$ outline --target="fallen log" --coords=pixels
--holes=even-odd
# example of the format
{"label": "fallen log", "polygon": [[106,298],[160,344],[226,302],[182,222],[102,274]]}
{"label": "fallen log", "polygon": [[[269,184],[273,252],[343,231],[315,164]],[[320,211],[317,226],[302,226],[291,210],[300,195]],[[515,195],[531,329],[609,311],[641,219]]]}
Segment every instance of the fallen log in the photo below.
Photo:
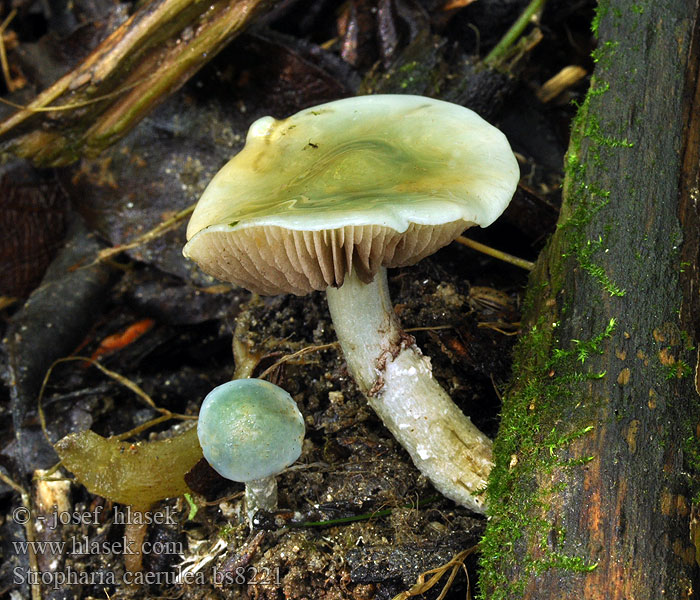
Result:
{"label": "fallen log", "polygon": [[142,5],[131,17],[110,35],[78,66],[0,124],[0,140],[6,149],[41,166],[60,166],[72,163],[82,156],[94,156],[124,136],[155,107],[181,86],[254,19],[274,5],[274,0],[151,0]]}
{"label": "fallen log", "polygon": [[700,406],[695,377],[698,333],[698,185],[700,114],[698,79],[700,32],[697,3],[686,0],[630,3],[614,0],[600,3],[593,27],[600,40],[594,55],[596,66],[588,95],[579,108],[567,157],[564,202],[558,227],[531,276],[511,387],[504,399],[502,422],[495,445],[497,461],[489,486],[490,520],[482,545],[481,596],[490,600],[519,598],[610,600],[690,597],[699,584],[695,518],[698,495]]}

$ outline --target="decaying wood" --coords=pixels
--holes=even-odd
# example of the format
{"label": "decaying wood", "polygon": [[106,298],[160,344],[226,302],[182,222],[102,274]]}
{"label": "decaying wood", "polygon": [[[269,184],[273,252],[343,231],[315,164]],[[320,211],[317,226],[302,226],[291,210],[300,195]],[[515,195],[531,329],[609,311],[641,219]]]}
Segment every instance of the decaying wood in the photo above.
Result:
{"label": "decaying wood", "polygon": [[486,599],[514,598],[611,600],[691,597],[700,580],[690,525],[699,464],[700,399],[694,383],[698,327],[698,87],[698,4],[690,0],[631,3],[616,1],[601,3],[594,27],[599,34],[595,71],[590,91],[575,120],[568,158],[564,203],[558,229],[532,275],[524,322],[528,324],[517,355],[512,388],[505,399],[490,500],[492,515],[482,547],[482,589]]}
{"label": "decaying wood", "polygon": [[143,5],[138,11],[98,46],[77,68],[61,78],[26,107],[17,112],[0,124],[0,141],[4,140],[8,149],[43,166],[55,166],[69,164],[84,155],[94,155],[124,136],[154,107],[182,85],[257,16],[273,5],[273,0],[152,0]]}

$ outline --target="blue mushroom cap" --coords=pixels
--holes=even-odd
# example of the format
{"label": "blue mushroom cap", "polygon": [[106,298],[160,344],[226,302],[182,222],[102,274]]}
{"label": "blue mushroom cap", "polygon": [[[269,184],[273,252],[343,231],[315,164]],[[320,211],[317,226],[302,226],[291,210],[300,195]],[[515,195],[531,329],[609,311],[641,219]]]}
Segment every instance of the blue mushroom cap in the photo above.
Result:
{"label": "blue mushroom cap", "polygon": [[294,462],[300,455],[305,430],[303,418],[291,396],[282,388],[261,379],[241,379],[228,382],[213,389],[206,397],[201,406],[198,424],[198,436],[205,458],[220,475],[234,481],[245,482],[275,475]]}

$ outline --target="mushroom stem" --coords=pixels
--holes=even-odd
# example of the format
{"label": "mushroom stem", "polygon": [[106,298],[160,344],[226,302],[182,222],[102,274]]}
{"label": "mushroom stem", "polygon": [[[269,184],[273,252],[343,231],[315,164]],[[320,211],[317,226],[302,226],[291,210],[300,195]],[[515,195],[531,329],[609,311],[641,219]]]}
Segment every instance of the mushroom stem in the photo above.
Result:
{"label": "mushroom stem", "polygon": [[277,509],[277,485],[275,475],[245,482],[245,499],[246,511],[251,529],[253,522],[253,518],[258,511],[263,510],[269,512]]}
{"label": "mushroom stem", "polygon": [[429,358],[424,356],[411,337],[403,331],[393,310],[389,293],[385,268],[381,268],[372,282],[365,284],[351,271],[341,287],[327,289],[327,299],[334,326],[348,366],[360,389],[385,425],[408,452],[416,466],[442,494],[460,504],[482,514],[485,510],[484,498],[481,494],[492,466],[492,443],[460,410],[433,377]]}

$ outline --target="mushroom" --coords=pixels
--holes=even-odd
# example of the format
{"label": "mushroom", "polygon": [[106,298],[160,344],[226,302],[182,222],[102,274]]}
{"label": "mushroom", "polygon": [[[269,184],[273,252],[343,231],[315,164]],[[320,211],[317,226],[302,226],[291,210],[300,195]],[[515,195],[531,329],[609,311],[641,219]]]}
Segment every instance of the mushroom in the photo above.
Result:
{"label": "mushroom", "polygon": [[292,397],[283,389],[269,382],[258,379],[238,379],[215,387],[205,398],[200,409],[197,431],[198,437],[205,459],[219,474],[228,479],[245,483],[246,512],[252,525],[254,514],[260,510],[273,511],[277,506],[277,491],[276,476],[300,457],[305,430],[304,420]]}
{"label": "mushroom", "polygon": [[467,227],[492,223],[508,205],[520,177],[517,162],[504,135],[469,109],[450,103],[411,95],[377,95],[343,99],[304,110],[282,121],[266,116],[251,124],[244,148],[215,175],[198,202],[188,226],[184,254],[215,278],[236,283],[259,294],[302,294],[325,289],[335,330],[350,371],[359,387],[386,426],[409,453],[416,467],[447,497],[480,513],[485,509],[482,493],[492,465],[492,442],[471,423],[432,376],[430,363],[400,326],[390,302],[385,268],[412,265],[449,243]]}

